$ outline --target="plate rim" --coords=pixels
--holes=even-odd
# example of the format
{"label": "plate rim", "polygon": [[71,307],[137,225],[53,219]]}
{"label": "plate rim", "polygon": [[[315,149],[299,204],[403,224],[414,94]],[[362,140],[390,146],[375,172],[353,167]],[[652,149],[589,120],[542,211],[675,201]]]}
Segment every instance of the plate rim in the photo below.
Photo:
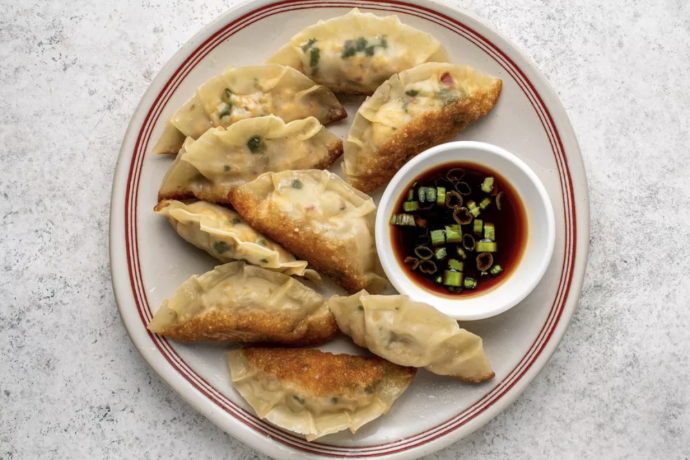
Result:
{"label": "plate rim", "polygon": [[[201,42],[213,37],[231,24],[255,13],[263,8],[295,4],[317,7],[378,9],[394,13],[392,6],[417,8],[437,16],[444,16],[465,28],[480,29],[481,36],[491,36],[489,43],[514,64],[524,77],[545,109],[560,141],[566,170],[574,170],[579,176],[579,188],[573,185],[572,175],[567,176],[570,186],[573,218],[573,257],[569,283],[555,324],[535,357],[526,369],[485,409],[457,427],[434,436],[421,444],[381,453],[373,453],[378,446],[351,447],[337,446],[338,454],[326,454],[314,450],[313,458],[330,458],[334,456],[359,457],[351,454],[362,453],[366,456],[405,458],[415,458],[441,449],[463,438],[482,426],[505,409],[517,398],[544,367],[560,343],[576,309],[584,277],[589,247],[589,194],[582,156],[573,128],[563,106],[546,78],[519,48],[483,21],[453,5],[425,0],[378,0],[373,2],[341,0],[255,0],[236,5],[206,25],[182,46],[159,71],[137,105],[124,137],[118,157],[112,190],[110,213],[110,257],[113,288],[121,317],[130,338],[144,359],[163,380],[189,404],[229,434],[259,451],[277,458],[287,458],[296,452],[304,456],[305,450],[266,442],[266,436],[272,439],[282,436],[252,428],[218,408],[223,404],[209,400],[198,386],[182,377],[180,369],[167,360],[153,344],[153,336],[146,330],[137,330],[136,300],[130,284],[131,271],[128,254],[121,250],[126,244],[125,198],[131,194],[130,183],[135,150],[129,147],[136,132],[141,130],[147,117],[146,107],[156,105],[153,96],[157,91],[161,95]],[[549,324],[550,311],[542,330]],[[432,431],[449,422],[447,421],[427,431]],[[308,443],[315,449],[319,443]],[[564,213],[569,213],[564,202]],[[395,444],[402,441],[395,441],[384,445]],[[133,216],[136,221],[136,205]]]}

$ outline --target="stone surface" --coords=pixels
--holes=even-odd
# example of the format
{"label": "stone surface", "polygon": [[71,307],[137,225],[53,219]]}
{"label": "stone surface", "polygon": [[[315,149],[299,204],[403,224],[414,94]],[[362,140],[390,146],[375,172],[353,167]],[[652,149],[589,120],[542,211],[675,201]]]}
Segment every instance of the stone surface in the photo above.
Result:
{"label": "stone surface", "polygon": [[[118,150],[131,114],[157,71],[192,34],[232,5],[232,1],[181,2],[147,1],[17,2],[2,0],[0,4],[0,291],[0,459],[129,458],[265,458],[219,430],[180,399],[141,359],[120,322],[111,286],[108,253],[110,191]],[[591,253],[581,302],[565,338],[549,364],[517,402],[478,432],[429,458],[441,460],[483,458],[529,459],[634,458],[690,459],[690,281],[690,154],[690,93],[683,88],[690,76],[690,4],[679,0],[638,1],[456,0],[457,4],[490,23],[530,55],[551,82],[569,113],[582,149],[591,188]]]}

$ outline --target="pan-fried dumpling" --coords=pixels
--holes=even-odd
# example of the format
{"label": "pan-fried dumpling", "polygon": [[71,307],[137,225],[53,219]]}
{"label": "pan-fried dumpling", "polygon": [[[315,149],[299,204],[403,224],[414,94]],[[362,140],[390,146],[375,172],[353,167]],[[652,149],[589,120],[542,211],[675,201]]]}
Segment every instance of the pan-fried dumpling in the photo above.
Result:
{"label": "pan-fried dumpling", "polygon": [[502,88],[502,81],[483,74],[469,67],[449,64],[429,63],[403,72],[390,78],[359,108],[345,145],[344,171],[350,183],[359,190],[370,192],[386,184],[407,161],[428,148],[448,141],[458,134],[470,123],[484,116],[494,107]]}
{"label": "pan-fried dumpling", "polygon": [[326,171],[314,170],[267,173],[253,181],[231,190],[229,197],[234,208],[254,228],[272,238],[300,259],[305,260],[319,272],[328,276],[347,291],[353,293],[366,288],[373,292],[380,292],[386,284],[375,247],[374,230],[376,207],[370,197],[352,188],[336,175]]}
{"label": "pan-fried dumpling", "polygon": [[337,332],[335,321],[325,304],[323,297],[290,276],[257,267],[238,261],[219,266],[207,273],[189,278],[159,309],[148,326],[152,332],[175,339],[186,341],[197,340],[275,343],[291,346],[306,346],[320,344],[332,339]]}
{"label": "pan-fried dumpling", "polygon": [[240,260],[271,270],[290,275],[303,276],[315,281],[321,280],[315,271],[307,269],[307,262],[298,260],[273,240],[255,231],[234,211],[222,206],[202,201],[188,203],[172,200],[164,200],[155,207],[155,212],[166,217],[177,233],[186,241],[203,250],[224,263]]}
{"label": "pan-fried dumpling", "polygon": [[433,36],[401,23],[397,16],[380,17],[370,13],[361,13],[357,8],[348,14],[325,21],[320,21],[315,25],[308,27],[296,35],[267,62],[293,67],[323,85],[338,93],[359,94],[372,94],[382,83],[395,74],[427,62],[449,62],[449,58],[443,46]]}
{"label": "pan-fried dumpling", "polygon": [[353,433],[363,425],[388,412],[393,403],[407,388],[416,374],[416,368],[398,366],[377,357],[338,355],[310,349],[244,348],[231,351],[226,355],[233,384],[242,397],[249,403],[259,416],[282,428],[305,435],[308,441],[333,433],[349,429]]}
{"label": "pan-fried dumpling", "polygon": [[215,128],[208,131],[196,141],[188,139],[164,178],[158,196],[158,200],[196,198],[209,202],[228,203],[227,194],[230,189],[254,179],[265,172],[299,169],[326,169],[342,154],[342,141],[326,129],[313,117],[286,123],[273,115],[240,121],[227,128]]}
{"label": "pan-fried dumpling", "polygon": [[328,88],[317,84],[292,68],[274,64],[239,67],[228,66],[222,74],[211,79],[196,89],[195,95],[167,120],[165,128],[160,140],[153,149],[152,153],[177,153],[182,145],[185,137],[196,139],[212,127],[227,127],[240,120],[269,115],[275,115],[288,122],[313,116],[322,123],[326,124],[347,118],[346,111]]}
{"label": "pan-fried dumpling", "polygon": [[341,331],[350,336],[357,345],[367,348],[373,353],[394,363],[407,366],[422,367],[436,374],[451,376],[470,382],[479,382],[493,378],[494,374],[482,345],[482,339],[474,334],[460,328],[457,322],[427,304],[412,301],[405,295],[369,295],[365,290],[349,297],[333,296],[327,303],[336,320]]}

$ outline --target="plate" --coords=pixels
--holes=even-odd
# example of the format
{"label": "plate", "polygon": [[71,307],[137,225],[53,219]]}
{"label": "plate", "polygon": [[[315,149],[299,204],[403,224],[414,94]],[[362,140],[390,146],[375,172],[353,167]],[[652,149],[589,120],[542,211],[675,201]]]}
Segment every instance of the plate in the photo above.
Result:
{"label": "plate", "polygon": [[[233,8],[200,31],[166,64],[144,95],[131,120],[121,148],[112,192],[110,247],[113,284],[121,316],[131,338],[146,361],[183,399],[235,438],[274,458],[416,458],[443,448],[481,427],[513,402],[548,361],[563,336],[576,307],[584,275],[588,251],[589,219],[587,183],[577,140],[562,105],[544,77],[516,47],[484,23],[450,6],[428,1],[282,1],[258,0]],[[355,435],[343,432],[311,442],[259,419],[233,388],[224,359],[228,344],[176,343],[147,332],[146,325],[160,305],[192,274],[201,274],[215,267],[216,261],[179,238],[165,220],[152,212],[161,180],[173,159],[149,154],[161,134],[166,118],[192,95],[196,87],[228,66],[261,63],[298,31],[320,20],[345,14],[354,7],[380,15],[397,14],[404,23],[435,35],[445,46],[454,62],[467,64],[504,80],[503,92],[493,111],[456,138],[492,143],[518,155],[538,175],[548,191],[556,218],[555,252],[545,276],[531,294],[515,308],[495,318],[462,324],[465,328],[481,336],[497,376],[481,385],[466,384],[421,370],[409,388],[386,415],[360,429]],[[344,138],[361,98],[343,98],[350,118],[327,128]],[[363,353],[347,339],[341,337],[321,348],[338,352]],[[341,292],[331,283],[321,288],[323,293]],[[341,173],[340,162],[331,169]]]}

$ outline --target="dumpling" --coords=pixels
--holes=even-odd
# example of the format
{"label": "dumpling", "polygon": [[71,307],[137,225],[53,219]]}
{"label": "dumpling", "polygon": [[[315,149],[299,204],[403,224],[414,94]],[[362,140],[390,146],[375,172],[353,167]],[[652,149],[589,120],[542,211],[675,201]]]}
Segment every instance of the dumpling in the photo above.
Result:
{"label": "dumpling", "polygon": [[380,358],[333,354],[311,349],[245,348],[231,351],[226,355],[233,384],[242,397],[249,403],[259,416],[282,428],[305,435],[308,441],[347,429],[354,433],[363,425],[388,412],[393,403],[408,387],[416,374],[416,368],[398,366]]}
{"label": "dumpling", "polygon": [[370,13],[361,13],[357,8],[348,14],[325,21],[320,21],[315,25],[308,27],[291,38],[290,42],[269,59],[269,63],[281,64],[295,68],[319,83],[338,93],[359,94],[372,94],[382,83],[395,74],[427,62],[449,62],[449,58],[443,46],[433,36],[401,23],[397,16],[380,17]]}
{"label": "dumpling", "polygon": [[345,144],[344,171],[350,183],[359,190],[370,192],[386,184],[407,161],[428,148],[448,141],[461,132],[470,123],[486,115],[495,105],[502,89],[502,81],[479,72],[470,67],[448,64],[428,63],[393,76],[386,82],[359,108]]}
{"label": "dumpling", "polygon": [[227,192],[232,188],[254,179],[265,172],[299,169],[326,169],[343,153],[342,140],[327,130],[313,117],[286,123],[273,115],[240,121],[227,128],[215,128],[208,131],[196,141],[188,138],[163,180],[157,200],[197,198],[208,202],[227,203]]}
{"label": "dumpling", "polygon": [[314,116],[324,125],[347,117],[346,111],[328,88],[317,84],[292,68],[274,64],[239,67],[228,66],[222,74],[211,79],[196,89],[195,95],[167,120],[165,129],[159,141],[153,149],[152,153],[177,153],[182,145],[185,137],[196,139],[212,127],[227,127],[240,120],[268,115],[275,115],[287,122]]}
{"label": "dumpling", "polygon": [[334,296],[326,302],[335,317],[341,331],[350,336],[357,345],[367,348],[373,353],[394,363],[406,366],[423,367],[436,374],[451,376],[470,382],[479,382],[493,378],[494,374],[482,345],[482,339],[474,334],[460,328],[457,322],[427,304],[411,301],[407,296],[399,295],[369,295],[365,290],[349,297]]}
{"label": "dumpling", "polygon": [[147,327],[152,332],[178,340],[187,341],[196,340],[276,343],[291,346],[305,346],[321,344],[332,339],[337,332],[335,321],[325,304],[324,298],[313,290],[289,276],[250,265],[238,261],[219,266],[207,273],[189,278],[159,309]]}
{"label": "dumpling", "polygon": [[273,240],[255,231],[234,211],[222,206],[202,201],[188,203],[172,200],[164,200],[155,207],[155,212],[166,217],[177,233],[188,242],[199,248],[204,250],[217,259],[225,263],[237,260],[244,260],[249,263],[289,275],[303,276],[315,281],[321,279],[315,271],[307,269],[307,262],[298,260]]}
{"label": "dumpling", "polygon": [[386,281],[377,255],[374,237],[374,226],[376,207],[370,197],[352,188],[336,175],[327,171],[315,170],[303,170],[264,174],[253,181],[231,190],[229,194],[230,201],[239,214],[246,219],[253,228],[269,236],[299,258],[305,260],[319,272],[328,276],[351,294],[365,288],[378,293],[385,287]]}

